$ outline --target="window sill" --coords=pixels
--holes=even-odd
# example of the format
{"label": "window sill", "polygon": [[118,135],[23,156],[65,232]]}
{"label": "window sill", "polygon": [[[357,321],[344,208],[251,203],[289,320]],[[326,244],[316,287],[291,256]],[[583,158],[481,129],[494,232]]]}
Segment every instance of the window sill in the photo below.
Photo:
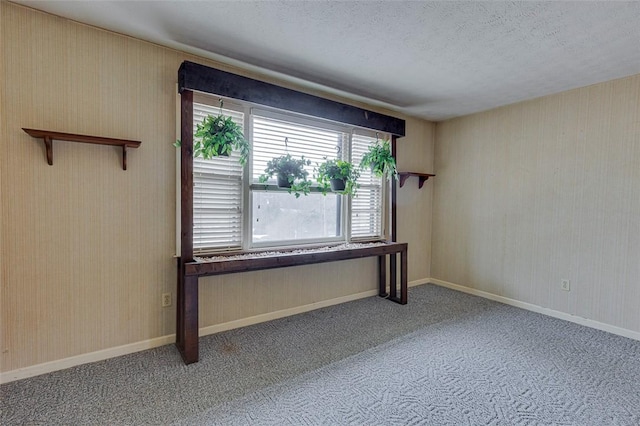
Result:
{"label": "window sill", "polygon": [[278,268],[361,258],[407,252],[407,243],[401,243],[381,241],[366,243],[352,243],[339,245],[310,248],[268,251],[245,252],[206,257],[199,257],[193,262],[185,263],[185,276],[204,276]]}
{"label": "window sill", "polygon": [[[280,187],[275,184],[259,183],[253,183],[249,185],[250,190],[255,191],[267,191],[272,192],[270,191],[281,192],[289,192],[290,188],[286,188]],[[322,194],[322,189],[317,186],[312,186],[308,189],[310,193],[317,193]],[[328,191],[327,194],[334,194],[330,191]],[[335,193],[339,196],[340,194]]]}

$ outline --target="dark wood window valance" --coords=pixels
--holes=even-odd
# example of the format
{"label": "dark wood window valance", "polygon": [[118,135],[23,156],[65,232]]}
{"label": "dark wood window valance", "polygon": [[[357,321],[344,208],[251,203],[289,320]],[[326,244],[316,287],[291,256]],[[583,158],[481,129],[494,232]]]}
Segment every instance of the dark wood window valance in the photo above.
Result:
{"label": "dark wood window valance", "polygon": [[400,137],[405,136],[405,121],[400,119],[338,102],[260,81],[191,62],[186,61],[181,64],[178,74],[179,92],[186,90],[192,90],[209,93],[271,107],[294,112],[387,133]]}

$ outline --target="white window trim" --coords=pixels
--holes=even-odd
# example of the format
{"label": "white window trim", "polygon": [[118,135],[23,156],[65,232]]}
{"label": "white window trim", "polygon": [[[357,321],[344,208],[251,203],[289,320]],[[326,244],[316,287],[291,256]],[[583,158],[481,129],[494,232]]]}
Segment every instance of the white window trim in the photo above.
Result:
{"label": "white window trim", "polygon": [[[381,233],[379,237],[366,236],[362,237],[351,237],[351,197],[343,195],[335,195],[341,198],[343,206],[341,210],[341,225],[342,235],[330,238],[258,243],[252,242],[251,227],[253,212],[251,205],[251,193],[262,189],[251,188],[253,184],[251,167],[253,158],[253,148],[243,169],[243,188],[242,192],[243,218],[242,248],[238,250],[212,248],[204,251],[200,254],[227,252],[238,252],[257,249],[282,249],[313,246],[330,245],[343,242],[349,242],[386,240],[388,235],[390,208],[389,209],[390,186],[387,180],[383,180],[381,187],[382,218]],[[347,146],[341,149],[348,151],[348,160],[352,162],[351,147],[353,135],[357,134],[373,137],[390,137],[390,135],[329,120],[318,117],[310,117],[292,112],[252,104],[252,103],[210,94],[195,92],[193,102],[215,106],[219,103],[220,99],[224,100],[225,108],[229,106],[234,109],[243,111],[245,115],[244,126],[244,134],[248,141],[253,141],[253,129],[251,117],[254,112],[259,115],[278,119],[289,120],[313,127],[318,127],[320,123],[323,128],[343,132],[348,135]],[[176,149],[176,257],[181,255],[181,154],[180,149]],[[179,93],[176,97],[176,140],[181,138],[181,99]]]}

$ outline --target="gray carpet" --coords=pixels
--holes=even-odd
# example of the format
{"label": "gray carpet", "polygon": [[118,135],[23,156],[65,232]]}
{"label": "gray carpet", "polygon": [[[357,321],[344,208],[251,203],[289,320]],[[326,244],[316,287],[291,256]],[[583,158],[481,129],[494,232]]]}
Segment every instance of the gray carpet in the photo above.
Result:
{"label": "gray carpet", "polygon": [[418,425],[640,425],[640,342],[431,285],[410,288],[409,305],[402,306],[374,297],[202,338],[199,363],[184,367],[173,345],[1,385],[0,424],[102,424],[339,425]]}

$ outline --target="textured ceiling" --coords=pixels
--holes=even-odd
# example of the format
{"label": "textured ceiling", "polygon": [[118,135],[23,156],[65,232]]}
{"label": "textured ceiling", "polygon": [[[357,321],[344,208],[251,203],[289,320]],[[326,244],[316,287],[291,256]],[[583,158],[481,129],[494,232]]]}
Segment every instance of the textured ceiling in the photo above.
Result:
{"label": "textured ceiling", "polygon": [[234,65],[240,65],[316,88],[432,120],[441,120],[616,78],[640,73],[640,2],[457,2],[397,1],[281,1],[156,1],[125,2],[119,1],[15,1],[27,6],[164,45],[192,52]]}

